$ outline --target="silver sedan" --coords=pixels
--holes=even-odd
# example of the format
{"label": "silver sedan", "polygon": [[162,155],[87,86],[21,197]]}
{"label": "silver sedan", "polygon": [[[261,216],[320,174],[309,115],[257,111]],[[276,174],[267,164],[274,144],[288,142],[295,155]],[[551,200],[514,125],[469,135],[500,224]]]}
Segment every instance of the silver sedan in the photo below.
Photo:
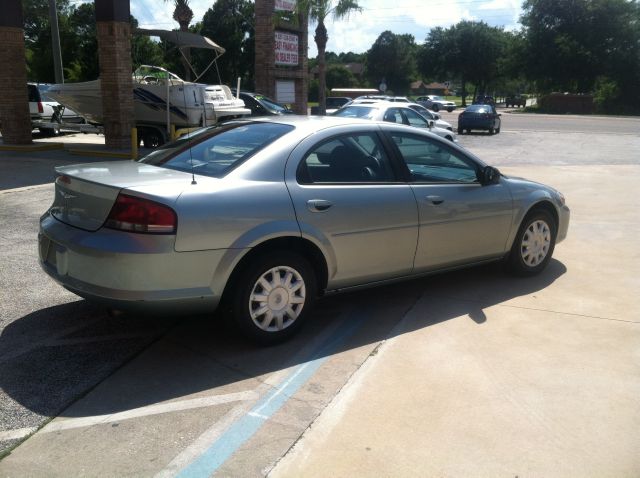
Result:
{"label": "silver sedan", "polygon": [[158,149],[137,162],[119,161],[57,167],[54,202],[40,220],[39,248],[41,268],[64,287],[85,298],[102,301],[114,308],[134,307],[210,311],[223,303],[229,319],[251,338],[264,344],[282,340],[300,328],[316,297],[325,292],[397,280],[506,258],[513,272],[530,276],[543,270],[551,258],[555,244],[566,237],[570,214],[560,193],[549,187],[522,179],[507,177],[460,147],[426,131],[396,124],[344,118],[291,116],[272,119],[241,120],[206,129]]}

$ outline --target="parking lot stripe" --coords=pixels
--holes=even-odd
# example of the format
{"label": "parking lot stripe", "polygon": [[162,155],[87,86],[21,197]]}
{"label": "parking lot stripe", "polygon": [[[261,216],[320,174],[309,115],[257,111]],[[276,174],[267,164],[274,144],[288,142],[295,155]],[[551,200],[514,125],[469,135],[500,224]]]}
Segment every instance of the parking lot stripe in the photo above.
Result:
{"label": "parking lot stripe", "polygon": [[23,438],[29,435],[37,430],[37,427],[30,427],[26,428],[23,428],[4,431],[0,431],[0,441],[3,441]]}
{"label": "parking lot stripe", "polygon": [[192,409],[208,407],[238,401],[248,401],[255,400],[259,397],[256,391],[245,391],[242,392],[211,396],[146,406],[111,414],[77,418],[65,420],[59,420],[51,422],[42,429],[40,433],[48,433],[102,424],[106,423],[110,423],[142,417]]}
{"label": "parking lot stripe", "polygon": [[256,433],[264,423],[274,415],[315,373],[318,369],[364,322],[364,314],[354,317],[350,317],[344,328],[339,328],[311,355],[309,360],[296,366],[287,378],[261,400],[247,413],[232,425],[194,461],[180,472],[177,476],[184,478],[192,478],[209,477],[236,451]]}

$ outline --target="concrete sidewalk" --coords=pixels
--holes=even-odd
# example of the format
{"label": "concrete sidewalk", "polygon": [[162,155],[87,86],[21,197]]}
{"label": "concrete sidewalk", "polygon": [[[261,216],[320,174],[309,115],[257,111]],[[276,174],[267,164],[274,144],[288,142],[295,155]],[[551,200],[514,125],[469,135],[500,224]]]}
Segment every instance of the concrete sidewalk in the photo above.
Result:
{"label": "concrete sidewalk", "polygon": [[573,212],[568,240],[556,247],[554,267],[566,268],[552,284],[536,293],[505,300],[509,291],[477,288],[477,278],[427,291],[375,356],[361,368],[323,414],[269,475],[274,477],[364,477],[397,476],[446,477],[475,476],[566,477],[636,477],[640,475],[640,283],[640,258],[637,240],[640,235],[640,199],[629,194],[640,177],[640,167],[607,167],[565,168],[562,176],[551,168],[528,169],[528,176],[552,184],[564,192]]}

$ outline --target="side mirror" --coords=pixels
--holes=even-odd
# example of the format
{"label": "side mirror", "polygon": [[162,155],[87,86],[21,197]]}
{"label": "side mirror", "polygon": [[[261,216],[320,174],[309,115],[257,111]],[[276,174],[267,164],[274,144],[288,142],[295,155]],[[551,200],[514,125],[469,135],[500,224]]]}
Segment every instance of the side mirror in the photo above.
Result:
{"label": "side mirror", "polygon": [[430,129],[434,127],[434,121],[430,120],[428,122],[428,128]]}
{"label": "side mirror", "polygon": [[481,170],[479,181],[484,186],[498,183],[500,178],[501,174],[497,168],[490,166],[486,166]]}

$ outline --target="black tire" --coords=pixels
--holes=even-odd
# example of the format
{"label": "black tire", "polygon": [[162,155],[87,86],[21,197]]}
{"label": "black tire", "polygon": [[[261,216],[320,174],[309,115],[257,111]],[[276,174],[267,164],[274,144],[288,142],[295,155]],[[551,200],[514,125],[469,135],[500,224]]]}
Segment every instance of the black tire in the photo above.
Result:
{"label": "black tire", "polygon": [[500,127],[498,127],[497,129],[496,127],[495,133],[498,134],[500,133]]}
{"label": "black tire", "polygon": [[458,132],[459,135],[464,135],[465,133],[464,129],[460,129],[459,127]]}
{"label": "black tire", "polygon": [[[241,270],[234,283],[231,317],[235,326],[244,336],[257,343],[267,345],[282,342],[294,334],[303,324],[314,304],[317,292],[315,272],[309,262],[302,256],[294,252],[276,251],[255,258]],[[293,276],[288,280],[297,290],[287,290],[285,283],[277,285],[269,293],[261,283],[276,282],[287,279],[288,273]],[[261,295],[265,297],[264,303],[253,299]],[[265,313],[259,314],[261,309],[265,309]]]}
{"label": "black tire", "polygon": [[56,136],[60,134],[60,128],[58,127],[56,128],[40,128],[40,131],[43,135],[51,137]]}
{"label": "black tire", "polygon": [[164,143],[164,138],[161,133],[154,129],[149,129],[144,132],[142,139],[145,148],[156,148]]}
{"label": "black tire", "polygon": [[490,127],[488,131],[490,135],[493,135],[495,133],[495,129],[492,127]]}
{"label": "black tire", "polygon": [[453,108],[447,108],[447,111],[451,113],[453,110]]}
{"label": "black tire", "polygon": [[[547,210],[539,209],[530,212],[525,218],[522,223],[515,238],[508,260],[508,264],[510,269],[514,274],[522,276],[531,276],[539,273],[546,267],[552,256],[556,242],[557,226],[553,217]],[[525,245],[525,242],[533,241],[532,248]],[[548,240],[546,247],[542,244]]]}
{"label": "black tire", "polygon": [[432,105],[432,109],[434,112],[438,112],[440,108],[438,104],[434,104]]}

